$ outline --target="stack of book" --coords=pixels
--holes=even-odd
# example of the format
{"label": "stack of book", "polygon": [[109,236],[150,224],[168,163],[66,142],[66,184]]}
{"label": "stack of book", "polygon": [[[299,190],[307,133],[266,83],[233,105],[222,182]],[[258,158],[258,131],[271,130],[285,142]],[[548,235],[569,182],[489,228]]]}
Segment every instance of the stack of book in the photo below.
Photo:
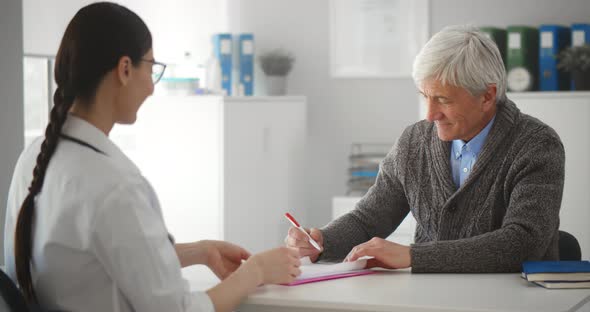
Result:
{"label": "stack of book", "polygon": [[570,288],[590,288],[590,261],[525,261],[522,266],[522,277],[528,281],[549,289]]}
{"label": "stack of book", "polygon": [[349,176],[347,184],[347,195],[352,196],[363,196],[374,183],[378,174],[380,162],[384,159],[392,145],[390,144],[356,143],[351,144],[351,153],[349,157],[350,164],[348,172]]}

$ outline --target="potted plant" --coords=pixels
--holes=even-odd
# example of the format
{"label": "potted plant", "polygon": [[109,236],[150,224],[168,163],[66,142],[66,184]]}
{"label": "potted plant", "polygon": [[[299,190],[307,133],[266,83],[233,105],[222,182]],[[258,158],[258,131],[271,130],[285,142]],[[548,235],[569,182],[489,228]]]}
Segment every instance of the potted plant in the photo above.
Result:
{"label": "potted plant", "polygon": [[571,73],[574,85],[576,90],[590,90],[590,45],[581,45],[583,46],[569,47],[558,54],[559,63],[558,64],[558,68],[567,72]]}
{"label": "potted plant", "polygon": [[275,49],[263,53],[259,56],[259,60],[262,69],[266,76],[267,93],[270,95],[286,95],[286,77],[291,70],[295,59],[291,53],[282,49]]}

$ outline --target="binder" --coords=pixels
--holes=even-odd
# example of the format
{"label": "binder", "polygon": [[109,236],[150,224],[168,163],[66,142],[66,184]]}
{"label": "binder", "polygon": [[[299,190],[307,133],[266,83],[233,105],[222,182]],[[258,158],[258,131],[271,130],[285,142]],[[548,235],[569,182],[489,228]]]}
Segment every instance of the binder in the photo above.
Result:
{"label": "binder", "polygon": [[493,40],[496,44],[498,48],[502,58],[505,67],[506,69],[507,63],[507,57],[506,53],[507,49],[507,30],[495,27],[480,27],[480,31],[489,38]]}
{"label": "binder", "polygon": [[536,28],[525,26],[509,26],[507,29],[507,74],[508,90],[520,92],[537,90],[538,84],[538,77],[539,35]]}
{"label": "binder", "polygon": [[571,37],[569,28],[557,25],[541,25],[539,29],[540,36],[539,59],[539,83],[541,92],[542,91],[570,90],[570,77],[569,73],[557,69],[558,59],[557,57],[560,51],[569,46]]}
{"label": "binder", "polygon": [[239,68],[239,80],[238,95],[253,96],[254,78],[254,38],[253,34],[240,34],[238,38]]}
{"label": "binder", "polygon": [[571,29],[571,36],[572,46],[580,46],[586,44],[590,44],[590,24],[582,24],[576,23],[578,24],[572,24]]}
{"label": "binder", "polygon": [[213,47],[214,55],[219,61],[221,72],[221,86],[224,91],[226,95],[232,95],[232,38],[231,34],[225,33],[222,33],[213,35]]}
{"label": "binder", "polygon": [[[572,47],[585,45],[590,45],[590,24],[574,23],[571,27],[571,43]],[[576,88],[573,79],[571,82],[571,90],[576,90]]]}

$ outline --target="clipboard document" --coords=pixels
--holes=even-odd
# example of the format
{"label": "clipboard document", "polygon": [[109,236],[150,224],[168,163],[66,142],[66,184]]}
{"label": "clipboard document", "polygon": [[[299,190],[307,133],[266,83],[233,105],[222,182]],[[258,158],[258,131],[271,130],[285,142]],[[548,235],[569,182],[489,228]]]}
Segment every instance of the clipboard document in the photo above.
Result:
{"label": "clipboard document", "polygon": [[362,259],[352,262],[328,263],[312,263],[308,257],[301,258],[301,264],[300,269],[302,273],[296,279],[296,280],[286,285],[291,286],[327,280],[370,274],[375,273],[375,271],[369,269],[365,269],[366,265],[367,259]]}

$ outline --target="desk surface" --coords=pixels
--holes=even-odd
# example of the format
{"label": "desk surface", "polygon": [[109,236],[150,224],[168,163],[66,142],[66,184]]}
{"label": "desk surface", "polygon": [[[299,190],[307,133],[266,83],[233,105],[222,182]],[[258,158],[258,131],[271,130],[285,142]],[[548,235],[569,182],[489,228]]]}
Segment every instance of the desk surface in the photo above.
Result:
{"label": "desk surface", "polygon": [[[520,278],[519,274],[411,274],[407,269],[398,271],[381,271],[376,274],[294,286],[280,286],[272,285],[260,287],[239,307],[240,312],[256,311],[427,311],[590,311],[590,289],[550,290],[533,285]],[[201,267],[184,268],[184,274],[193,289],[206,289],[217,282],[214,275]]]}

